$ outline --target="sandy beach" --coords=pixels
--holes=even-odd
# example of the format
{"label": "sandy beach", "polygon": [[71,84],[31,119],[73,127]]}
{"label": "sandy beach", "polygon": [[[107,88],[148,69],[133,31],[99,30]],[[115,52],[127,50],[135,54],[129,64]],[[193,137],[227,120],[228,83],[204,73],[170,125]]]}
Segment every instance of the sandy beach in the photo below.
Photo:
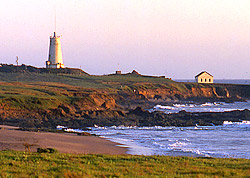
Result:
{"label": "sandy beach", "polygon": [[76,134],[68,133],[58,133],[40,132],[36,132],[20,131],[15,127],[0,125],[0,150],[10,150],[25,151],[25,145],[31,145],[30,148],[31,151],[36,151],[37,147],[44,148],[55,148],[61,153],[87,154],[106,154],[117,155],[126,154],[127,149],[122,147],[117,147],[118,144],[98,137],[90,136],[77,136]]}

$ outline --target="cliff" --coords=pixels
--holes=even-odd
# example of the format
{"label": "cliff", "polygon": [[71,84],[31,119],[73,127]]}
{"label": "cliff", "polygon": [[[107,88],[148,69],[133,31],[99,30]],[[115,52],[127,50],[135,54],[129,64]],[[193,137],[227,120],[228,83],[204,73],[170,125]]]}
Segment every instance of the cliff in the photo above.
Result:
{"label": "cliff", "polygon": [[[153,77],[138,75],[128,75],[96,76],[68,74],[28,73],[0,73],[0,102],[0,123],[10,123],[22,126],[48,127],[52,128],[57,124],[65,124],[68,126],[72,125],[82,127],[100,123],[108,125],[117,124],[140,124],[133,121],[133,115],[129,112],[139,106],[144,109],[152,108],[155,104],[165,104],[172,102],[197,101],[197,102],[220,101],[230,102],[237,101],[243,101],[250,98],[250,85],[244,85],[203,84],[189,83],[178,83],[171,80],[159,77]],[[148,115],[143,115],[149,118],[160,119],[163,115],[157,115],[153,117]]]}

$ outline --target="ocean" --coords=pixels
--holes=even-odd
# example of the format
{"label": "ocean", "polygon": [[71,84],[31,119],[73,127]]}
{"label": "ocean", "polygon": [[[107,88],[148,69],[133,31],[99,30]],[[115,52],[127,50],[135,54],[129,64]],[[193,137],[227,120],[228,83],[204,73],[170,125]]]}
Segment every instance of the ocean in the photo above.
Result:
{"label": "ocean", "polygon": [[128,148],[128,154],[137,155],[157,155],[180,156],[214,157],[221,158],[243,158],[250,159],[250,126],[243,126],[241,125],[235,126],[229,125],[231,126],[216,126],[202,127],[198,126],[192,127],[125,127],[116,127],[94,128],[91,132],[115,142],[119,143]]}
{"label": "ocean", "polygon": [[157,105],[153,108],[149,110],[150,112],[157,111],[162,111],[166,113],[166,114],[177,113],[183,110],[187,112],[222,112],[238,110],[242,110],[246,109],[250,110],[250,101],[246,101],[248,102],[240,102],[228,103],[222,102],[204,103],[199,103],[199,104],[191,102],[183,104],[170,104],[165,106],[159,105]]}
{"label": "ocean", "polygon": [[[250,79],[214,79],[214,83],[223,84],[237,84],[250,85]],[[195,82],[195,80],[193,79],[174,79],[174,81],[179,82]]]}
{"label": "ocean", "polygon": [[[205,126],[183,127],[161,127],[157,126],[153,127],[122,127],[124,126],[116,127],[117,126],[109,127],[99,127],[97,126],[91,129],[90,133],[99,135],[110,140],[120,144],[123,146],[128,148],[128,154],[137,155],[157,155],[180,156],[214,157],[221,158],[243,158],[250,159],[250,122],[244,123],[231,123],[220,126]],[[222,112],[226,111],[250,109],[250,101],[246,102],[226,103],[221,102],[193,104],[195,103],[179,104],[174,104],[167,106],[156,106],[149,111],[159,110],[168,113],[175,113],[185,109],[188,112]]]}

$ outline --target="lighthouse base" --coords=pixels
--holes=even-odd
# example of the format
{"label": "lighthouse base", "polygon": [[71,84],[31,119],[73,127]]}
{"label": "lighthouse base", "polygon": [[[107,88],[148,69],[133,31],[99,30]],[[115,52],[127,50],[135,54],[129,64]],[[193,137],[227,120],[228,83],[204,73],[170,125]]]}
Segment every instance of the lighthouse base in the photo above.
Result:
{"label": "lighthouse base", "polygon": [[47,70],[49,68],[57,69],[61,68],[65,68],[64,65],[64,64],[59,63],[55,64],[51,64],[50,61],[46,61],[46,66]]}

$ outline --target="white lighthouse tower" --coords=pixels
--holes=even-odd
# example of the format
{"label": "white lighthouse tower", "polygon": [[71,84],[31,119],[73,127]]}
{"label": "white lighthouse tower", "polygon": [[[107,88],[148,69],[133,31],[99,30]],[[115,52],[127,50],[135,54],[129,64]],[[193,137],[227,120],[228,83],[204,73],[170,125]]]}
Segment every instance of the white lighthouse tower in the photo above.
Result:
{"label": "white lighthouse tower", "polygon": [[63,60],[62,55],[61,42],[61,38],[60,36],[56,36],[56,32],[55,31],[53,36],[50,36],[50,41],[49,52],[48,61],[46,61],[46,68],[64,68]]}

